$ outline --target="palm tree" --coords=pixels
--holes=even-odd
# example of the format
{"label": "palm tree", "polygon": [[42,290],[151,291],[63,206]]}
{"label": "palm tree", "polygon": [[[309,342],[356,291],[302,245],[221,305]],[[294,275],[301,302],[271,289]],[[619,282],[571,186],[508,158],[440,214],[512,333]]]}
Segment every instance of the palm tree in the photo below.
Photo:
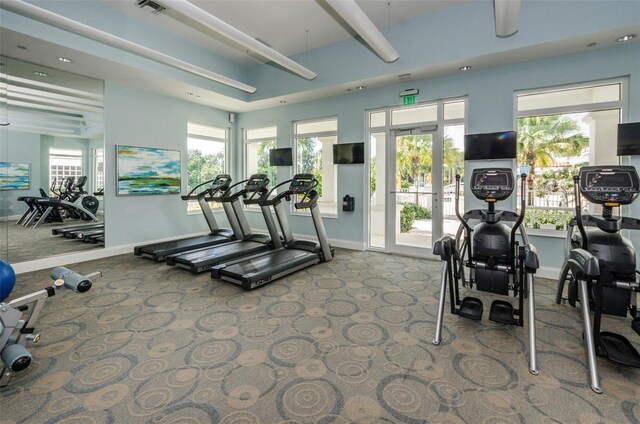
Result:
{"label": "palm tree", "polygon": [[398,182],[412,183],[416,184],[419,181],[420,175],[428,174],[431,170],[432,162],[432,143],[431,136],[424,136],[418,135],[416,136],[402,136],[397,138],[397,166]]}
{"label": "palm tree", "polygon": [[450,136],[445,136],[443,142],[443,162],[446,167],[447,172],[443,175],[444,185],[452,184],[454,180],[455,175],[459,173],[459,174],[463,175],[464,171],[464,153],[455,147],[454,141]]}
{"label": "palm tree", "polygon": [[518,118],[518,138],[517,142],[518,162],[529,166],[529,195],[528,204],[532,205],[533,176],[537,167],[548,167],[556,164],[556,158],[580,155],[589,144],[589,138],[581,132],[577,122],[566,116],[560,115],[548,115]]}

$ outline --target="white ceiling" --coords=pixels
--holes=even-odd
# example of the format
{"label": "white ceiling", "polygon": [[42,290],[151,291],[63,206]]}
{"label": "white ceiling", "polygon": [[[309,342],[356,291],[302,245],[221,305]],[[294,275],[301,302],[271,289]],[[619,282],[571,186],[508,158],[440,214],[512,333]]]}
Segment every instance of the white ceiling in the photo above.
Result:
{"label": "white ceiling", "polygon": [[[250,36],[260,40],[279,52],[289,57],[298,53],[324,46],[352,37],[353,33],[323,0],[191,0],[190,2]],[[170,10],[172,0],[153,0],[168,8],[159,14],[153,14],[149,7],[141,8],[137,6],[137,0],[100,0],[128,15],[135,17],[186,39],[202,47],[238,63],[248,66],[259,63],[257,58],[247,54],[246,49],[238,46],[230,46],[227,40],[222,41],[218,35],[196,23]],[[370,19],[389,40],[394,36],[383,29],[389,26],[454,7],[472,0],[360,0],[356,2]]]}
{"label": "white ceiling", "polygon": [[[261,100],[246,102],[147,71],[130,67],[4,28],[0,30],[3,55],[41,65],[103,80],[113,80],[142,89],[234,112],[242,112],[277,106],[286,99],[287,104],[343,94],[349,89],[361,85],[371,88],[397,83],[399,74],[411,72],[412,79],[428,78],[456,73],[459,66],[472,64],[473,70],[587,50],[590,43],[596,43],[598,49],[615,44],[615,38],[626,33],[640,33],[640,23],[628,27],[533,45],[529,47],[502,51],[489,55],[465,58],[445,64],[430,65],[388,74]],[[271,45],[274,49],[287,56],[322,47],[353,36],[346,26],[322,0],[189,0],[193,3],[240,30]],[[141,9],[135,0],[92,0],[104,3],[118,12],[175,34],[215,53],[244,65],[256,65],[262,61],[251,57],[242,49],[204,29],[198,24],[169,11],[154,16],[148,8]],[[359,0],[358,4],[393,45],[393,25],[450,8],[463,7],[472,0]],[[74,63],[62,64],[54,59],[59,56],[74,57]],[[485,3],[488,8],[493,8],[492,0],[473,0]],[[171,0],[165,0],[165,4],[170,7]],[[184,93],[195,93],[191,97]]]}

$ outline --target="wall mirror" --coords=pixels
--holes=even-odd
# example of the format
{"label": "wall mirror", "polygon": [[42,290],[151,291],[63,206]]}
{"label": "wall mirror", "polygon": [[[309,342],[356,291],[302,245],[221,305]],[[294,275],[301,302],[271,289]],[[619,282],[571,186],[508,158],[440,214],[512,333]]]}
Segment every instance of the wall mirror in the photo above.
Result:
{"label": "wall mirror", "polygon": [[[0,257],[12,264],[36,260],[54,256],[104,247],[104,162],[103,81],[93,79],[5,57],[0,57],[0,193]],[[62,229],[78,228],[80,231],[63,233]]]}

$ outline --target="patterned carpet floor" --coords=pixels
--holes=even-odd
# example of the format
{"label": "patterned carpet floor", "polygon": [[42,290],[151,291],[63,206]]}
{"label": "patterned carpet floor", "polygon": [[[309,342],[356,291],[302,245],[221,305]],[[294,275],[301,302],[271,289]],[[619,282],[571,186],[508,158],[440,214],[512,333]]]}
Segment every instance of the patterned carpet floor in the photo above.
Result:
{"label": "patterned carpet floor", "polygon": [[[0,392],[0,423],[222,423],[226,424],[289,423],[640,423],[640,370],[623,368],[598,360],[604,394],[596,395],[588,386],[579,310],[553,303],[555,282],[536,278],[540,376],[528,373],[527,328],[497,325],[487,319],[487,310],[482,321],[471,321],[446,313],[442,345],[432,345],[441,263],[394,255],[338,249],[335,261],[306,269],[250,292],[211,279],[207,273],[194,277],[189,272],[126,254],[71,266],[84,274],[100,269],[104,274],[85,295],[67,292],[49,299],[37,326],[43,340],[31,349],[35,361],[26,371],[16,374]],[[49,285],[48,271],[20,275],[12,298]],[[628,335],[637,346],[638,338],[623,320],[606,318],[610,329]]]}

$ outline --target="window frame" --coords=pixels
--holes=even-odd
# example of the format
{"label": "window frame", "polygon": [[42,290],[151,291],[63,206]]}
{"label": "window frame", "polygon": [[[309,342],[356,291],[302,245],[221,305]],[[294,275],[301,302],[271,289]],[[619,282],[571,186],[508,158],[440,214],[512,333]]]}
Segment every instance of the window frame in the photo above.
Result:
{"label": "window frame", "polygon": [[[186,171],[187,175],[187,181],[186,185],[189,192],[194,187],[189,187],[189,177],[188,173],[189,159],[189,140],[192,139],[203,141],[209,141],[217,143],[222,143],[224,147],[224,166],[223,173],[227,174],[229,173],[230,153],[230,141],[231,129],[232,128],[199,121],[188,121],[187,124],[186,143],[187,151]],[[224,139],[196,134],[189,132],[189,125],[191,124],[201,126],[210,127],[222,130],[225,132],[225,139]],[[187,215],[196,215],[201,213],[198,203],[193,201],[187,201]],[[213,211],[222,210],[222,206],[217,203],[209,203]],[[198,184],[202,183],[204,181],[200,181]]]}
{"label": "window frame", "polygon": [[[278,137],[277,139],[278,130],[277,125],[268,125],[265,126],[246,128],[242,130],[243,138],[243,171],[244,179],[248,179],[251,175],[248,171],[248,145],[255,144],[267,141],[273,141],[274,143],[273,148],[278,148]],[[249,131],[262,130],[272,128],[276,129],[273,137],[248,138],[247,135]],[[259,212],[260,210],[258,205],[244,205],[246,210],[254,212]],[[272,182],[271,180],[269,190],[277,184],[277,180]],[[278,170],[276,166],[276,179],[278,176]]]}
{"label": "window frame", "polygon": [[[523,117],[557,115],[563,115],[579,113],[586,113],[617,109],[619,112],[619,123],[628,121],[629,77],[620,77],[601,80],[589,81],[535,88],[533,89],[514,90],[513,97],[514,120],[513,124],[513,128],[518,128],[518,120]],[[620,99],[617,101],[612,101],[576,104],[577,105],[530,109],[522,112],[518,110],[518,97],[522,96],[599,86],[613,85],[620,84]],[[551,238],[566,238],[566,231],[547,229],[526,228],[529,235]],[[530,205],[527,209],[531,210]]]}
{"label": "window frame", "polygon": [[[298,166],[298,139],[305,138],[336,137],[335,145],[338,143],[339,124],[339,120],[337,115],[292,121],[291,125],[292,145],[294,160],[293,170],[294,175],[300,173]],[[327,121],[331,121],[335,119],[336,129],[331,131],[323,131],[299,134],[297,131],[297,124],[309,124]],[[338,208],[337,175],[337,170],[334,166],[333,160],[330,165],[323,164],[322,172],[324,175],[324,166],[332,166],[334,174],[334,181],[336,185],[333,202],[336,207],[330,211],[323,210],[320,200],[318,203],[320,213],[323,218],[338,218]],[[308,212],[298,211],[291,202],[290,208],[291,215],[304,216],[308,216]]]}
{"label": "window frame", "polygon": [[[82,176],[85,168],[85,159],[84,150],[81,148],[64,148],[51,146],[49,149],[48,154],[48,159],[49,163],[48,168],[48,187],[51,187],[53,181],[52,168],[54,166],[52,163],[52,158],[79,160],[80,166],[74,168],[79,168],[79,171],[76,169],[73,175],[65,175],[65,171],[70,171],[68,170],[62,169],[62,176],[55,175],[57,185],[61,184],[59,178],[64,178],[72,176],[76,179],[80,176]],[[74,152],[79,152],[78,155],[71,154],[51,153],[56,150]],[[68,165],[62,165],[65,167]]]}

